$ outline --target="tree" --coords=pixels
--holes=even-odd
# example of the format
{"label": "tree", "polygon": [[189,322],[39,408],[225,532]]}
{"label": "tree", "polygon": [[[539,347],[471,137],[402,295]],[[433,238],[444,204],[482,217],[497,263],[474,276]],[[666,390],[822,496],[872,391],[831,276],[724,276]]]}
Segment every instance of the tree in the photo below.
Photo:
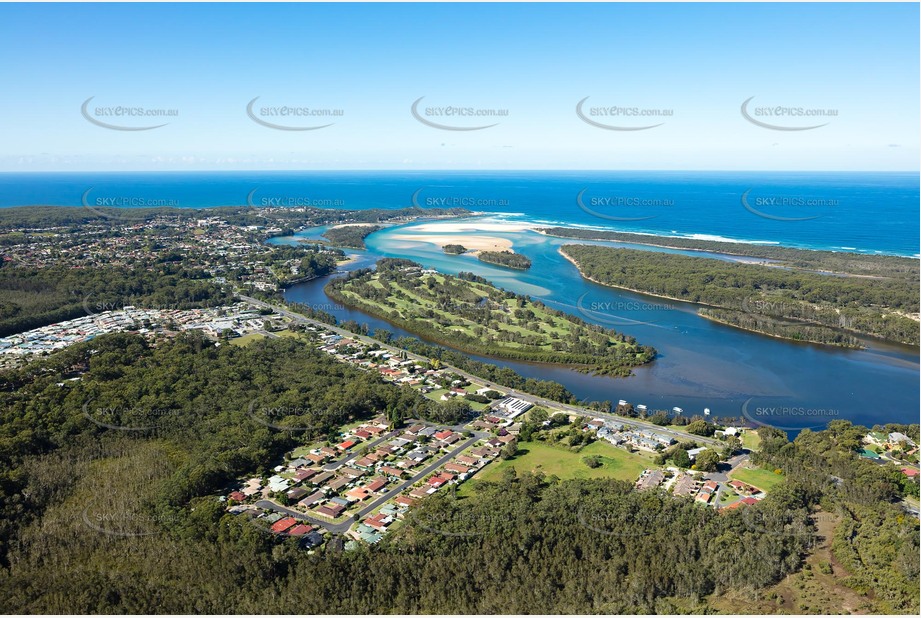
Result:
{"label": "tree", "polygon": [[742,441],[736,436],[729,436],[726,441],[726,447],[727,457],[734,455],[741,451],[742,447]]}
{"label": "tree", "polygon": [[500,457],[505,460],[511,459],[517,454],[518,448],[518,441],[516,437],[502,447],[500,453]]}
{"label": "tree", "polygon": [[686,450],[678,447],[672,455],[672,462],[677,466],[681,468],[688,468],[691,464],[691,460]]}
{"label": "tree", "polygon": [[714,425],[703,420],[696,420],[687,425],[686,431],[695,435],[706,436],[712,436],[716,430]]}
{"label": "tree", "polygon": [[601,466],[602,462],[600,457],[596,455],[592,455],[594,456],[589,456],[583,457],[583,462],[590,468],[595,469]]}
{"label": "tree", "polygon": [[713,472],[717,470],[717,466],[720,460],[719,454],[711,449],[707,449],[698,454],[695,459],[695,463],[698,470],[709,472]]}
{"label": "tree", "polygon": [[543,408],[539,407],[535,407],[528,412],[528,417],[527,417],[529,421],[538,424],[540,424],[549,419],[549,414],[547,410]]}

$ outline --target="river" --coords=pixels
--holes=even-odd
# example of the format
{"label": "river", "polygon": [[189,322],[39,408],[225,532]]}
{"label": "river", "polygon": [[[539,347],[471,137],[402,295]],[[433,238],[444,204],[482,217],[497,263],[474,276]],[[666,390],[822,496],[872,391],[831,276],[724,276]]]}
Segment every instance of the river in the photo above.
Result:
{"label": "river", "polygon": [[[479,358],[515,370],[525,376],[560,382],[582,400],[624,400],[661,409],[683,408],[685,415],[698,414],[708,407],[714,416],[739,416],[792,431],[822,427],[831,420],[842,419],[869,426],[889,422],[919,422],[919,366],[917,349],[866,339],[867,350],[850,350],[784,341],[715,323],[697,316],[695,305],[605,287],[583,280],[573,265],[559,255],[559,246],[575,241],[549,237],[527,230],[491,230],[488,234],[510,240],[515,250],[526,254],[534,263],[528,272],[486,265],[470,255],[448,256],[430,242],[408,240],[418,223],[386,229],[367,237],[367,251],[349,251],[357,257],[344,270],[371,267],[379,257],[405,257],[445,273],[474,272],[501,287],[537,298],[546,304],[635,337],[640,343],[655,346],[660,354],[652,364],[637,369],[631,378],[614,378],[589,375],[564,367]],[[402,335],[412,334],[357,310],[337,306],[323,291],[328,278],[295,285],[286,291],[287,300],[309,304],[334,314],[340,320],[353,320]],[[321,230],[309,230],[298,235],[303,238],[315,238]],[[273,242],[292,242],[296,239],[277,239]],[[626,247],[621,243],[597,243]]]}

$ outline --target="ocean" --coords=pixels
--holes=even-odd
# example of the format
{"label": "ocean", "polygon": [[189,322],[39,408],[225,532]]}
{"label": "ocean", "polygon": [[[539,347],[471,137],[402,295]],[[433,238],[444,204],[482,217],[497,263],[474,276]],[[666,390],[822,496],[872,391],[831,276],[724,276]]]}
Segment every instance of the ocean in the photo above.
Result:
{"label": "ocean", "polygon": [[919,176],[911,173],[777,172],[417,172],[350,172],[0,173],[0,207],[31,205],[135,207],[165,205],[181,207],[296,205],[351,209],[458,206],[517,222],[590,227],[661,235],[772,244],[814,249],[919,256]]}

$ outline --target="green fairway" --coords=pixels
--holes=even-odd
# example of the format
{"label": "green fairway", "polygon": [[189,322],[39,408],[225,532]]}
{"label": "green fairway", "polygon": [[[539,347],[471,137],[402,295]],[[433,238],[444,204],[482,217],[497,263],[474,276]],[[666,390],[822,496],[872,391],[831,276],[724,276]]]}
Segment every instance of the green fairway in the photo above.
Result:
{"label": "green fairway", "polygon": [[424,273],[418,264],[404,260],[385,259],[379,262],[377,270],[361,276],[331,281],[326,288],[327,296],[346,305],[359,308],[398,326],[436,342],[449,345],[463,351],[509,359],[537,362],[580,365],[603,375],[629,376],[630,368],[650,362],[655,357],[655,351],[600,326],[585,323],[581,319],[545,305],[539,301],[499,289],[480,278]]}
{"label": "green fairway", "polygon": [[[542,442],[527,442],[520,445],[519,455],[510,460],[502,460],[492,463],[476,476],[473,482],[480,480],[498,480],[506,468],[515,468],[519,473],[541,471],[547,475],[555,475],[562,479],[611,478],[619,480],[634,481],[642,471],[650,466],[651,460],[647,457],[637,454],[632,454],[603,442],[595,442],[585,447],[579,452],[572,452],[566,448],[547,444]],[[591,469],[583,462],[583,457],[594,455],[602,457],[602,466]]]}
{"label": "green fairway", "polygon": [[753,486],[764,491],[769,491],[784,480],[785,476],[767,470],[754,468],[739,468],[728,475],[732,478]]}

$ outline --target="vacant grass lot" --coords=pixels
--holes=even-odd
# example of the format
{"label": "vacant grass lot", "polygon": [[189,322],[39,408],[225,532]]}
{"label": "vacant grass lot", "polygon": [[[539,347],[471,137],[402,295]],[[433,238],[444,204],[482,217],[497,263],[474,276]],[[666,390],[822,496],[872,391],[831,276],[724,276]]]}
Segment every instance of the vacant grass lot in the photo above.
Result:
{"label": "vacant grass lot", "polygon": [[[634,481],[644,469],[650,466],[651,460],[645,456],[628,452],[603,442],[595,442],[585,447],[579,452],[574,452],[565,447],[535,441],[519,444],[519,455],[510,460],[500,460],[492,463],[474,477],[469,484],[484,480],[499,480],[506,468],[513,468],[520,473],[541,471],[547,475],[555,475],[562,479],[611,478],[619,480]],[[602,457],[602,466],[591,469],[583,462],[583,457],[594,455]]]}
{"label": "vacant grass lot", "polygon": [[235,338],[230,341],[230,344],[236,346],[244,347],[248,345],[254,341],[265,338],[265,336],[259,333],[248,333],[248,334]]}
{"label": "vacant grass lot", "polygon": [[754,468],[739,468],[731,473],[730,477],[758,488],[764,491],[769,491],[784,480],[785,476],[767,470]]}

